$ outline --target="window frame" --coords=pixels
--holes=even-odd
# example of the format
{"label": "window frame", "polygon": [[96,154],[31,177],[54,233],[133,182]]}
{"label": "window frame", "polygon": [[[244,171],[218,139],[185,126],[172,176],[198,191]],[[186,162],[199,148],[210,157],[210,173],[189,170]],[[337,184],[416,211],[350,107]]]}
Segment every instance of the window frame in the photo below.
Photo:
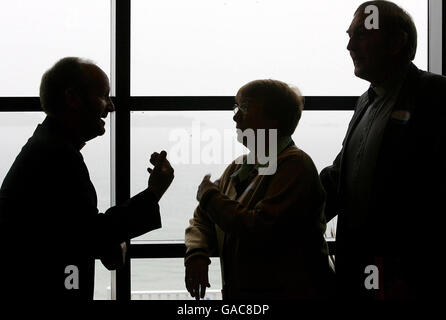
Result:
{"label": "window frame", "polygon": [[[130,50],[131,0],[111,0],[111,6],[111,96],[116,108],[115,112],[111,113],[111,122],[110,126],[111,134],[111,205],[121,204],[130,197],[130,115],[132,111],[205,111],[232,110],[234,97],[224,96],[172,96],[168,97],[158,96],[130,96]],[[184,258],[185,248],[184,243],[178,242],[166,243],[144,242],[142,243],[127,243],[129,249],[125,266],[119,270],[112,272],[111,287],[112,299],[121,300],[131,300],[131,259],[161,258]],[[446,11],[446,5],[442,6],[442,1],[434,0],[428,0],[428,5],[428,71],[445,74],[446,65],[443,53],[445,48],[445,25],[444,18]],[[305,110],[337,111],[354,110],[357,96],[307,96]],[[0,97],[0,112],[41,112],[39,97]],[[329,239],[328,244],[330,254],[335,254],[335,241]]]}

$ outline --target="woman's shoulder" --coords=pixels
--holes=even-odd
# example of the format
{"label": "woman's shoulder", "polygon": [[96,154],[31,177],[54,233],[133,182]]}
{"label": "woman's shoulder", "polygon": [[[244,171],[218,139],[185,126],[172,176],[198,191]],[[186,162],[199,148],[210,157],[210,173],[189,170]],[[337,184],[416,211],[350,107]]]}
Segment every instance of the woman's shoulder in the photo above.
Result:
{"label": "woman's shoulder", "polygon": [[285,162],[293,162],[299,165],[299,166],[306,165],[313,167],[315,166],[313,161],[311,157],[304,151],[295,145],[293,144],[281,152],[278,157],[278,163]]}

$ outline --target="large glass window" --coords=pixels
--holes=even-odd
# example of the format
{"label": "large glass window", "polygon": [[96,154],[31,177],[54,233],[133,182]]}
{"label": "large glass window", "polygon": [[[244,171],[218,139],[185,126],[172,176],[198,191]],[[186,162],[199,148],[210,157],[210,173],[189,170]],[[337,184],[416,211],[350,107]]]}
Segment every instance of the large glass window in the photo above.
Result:
{"label": "large glass window", "polygon": [[[362,0],[333,1],[321,0],[305,1],[283,0],[248,0],[244,1],[234,0],[215,1],[199,0],[174,0],[158,1],[132,0],[131,94],[146,96],[232,96],[240,86],[251,80],[266,78],[278,79],[298,86],[306,96],[319,95],[328,96],[359,95],[368,85],[353,75],[353,65],[347,50],[348,37],[346,33],[356,9]],[[425,70],[427,65],[427,1],[397,1],[413,15],[419,34],[419,47],[415,63]]]}

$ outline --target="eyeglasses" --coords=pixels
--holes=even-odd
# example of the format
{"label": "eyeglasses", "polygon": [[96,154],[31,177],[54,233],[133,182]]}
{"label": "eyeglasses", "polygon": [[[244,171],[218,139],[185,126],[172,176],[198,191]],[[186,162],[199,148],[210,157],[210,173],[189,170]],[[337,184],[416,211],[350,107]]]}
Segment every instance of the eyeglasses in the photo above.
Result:
{"label": "eyeglasses", "polygon": [[242,114],[246,114],[247,112],[247,106],[245,104],[241,104],[235,103],[233,107],[233,110],[235,114],[237,114],[239,110],[240,112],[241,110]]}

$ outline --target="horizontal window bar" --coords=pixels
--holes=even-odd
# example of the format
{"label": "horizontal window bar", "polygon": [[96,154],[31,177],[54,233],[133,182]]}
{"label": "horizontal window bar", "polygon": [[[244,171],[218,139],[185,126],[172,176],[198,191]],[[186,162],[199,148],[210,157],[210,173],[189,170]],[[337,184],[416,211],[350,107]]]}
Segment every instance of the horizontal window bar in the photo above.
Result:
{"label": "horizontal window bar", "polygon": [[[185,255],[186,248],[184,243],[161,243],[145,243],[139,244],[131,243],[128,253],[131,259],[167,258],[183,258]],[[329,255],[335,255],[335,240],[328,239],[327,242],[329,251]]]}
{"label": "horizontal window bar", "polygon": [[[129,100],[131,111],[152,111],[175,110],[188,111],[197,110],[201,111],[224,110],[232,110],[234,102],[234,97],[229,96],[215,97],[210,97],[200,96],[194,97],[191,96],[187,97],[131,97]],[[305,99],[305,110],[354,110],[358,97],[354,96],[307,96]]]}
{"label": "horizontal window bar", "polygon": [[38,111],[42,111],[40,105],[40,101],[39,97],[0,97],[0,112],[21,112]]}
{"label": "horizontal window bar", "polygon": [[[214,97],[199,96],[195,97],[131,97],[128,99],[119,99],[112,97],[113,101],[118,109],[120,104],[126,104],[130,105],[130,110],[135,111],[201,111],[224,110],[232,110],[234,102],[234,97]],[[343,110],[354,110],[358,97],[352,96],[309,96],[305,98],[305,110],[326,110],[330,111]],[[0,112],[15,112],[42,111],[38,97],[0,97]]]}

